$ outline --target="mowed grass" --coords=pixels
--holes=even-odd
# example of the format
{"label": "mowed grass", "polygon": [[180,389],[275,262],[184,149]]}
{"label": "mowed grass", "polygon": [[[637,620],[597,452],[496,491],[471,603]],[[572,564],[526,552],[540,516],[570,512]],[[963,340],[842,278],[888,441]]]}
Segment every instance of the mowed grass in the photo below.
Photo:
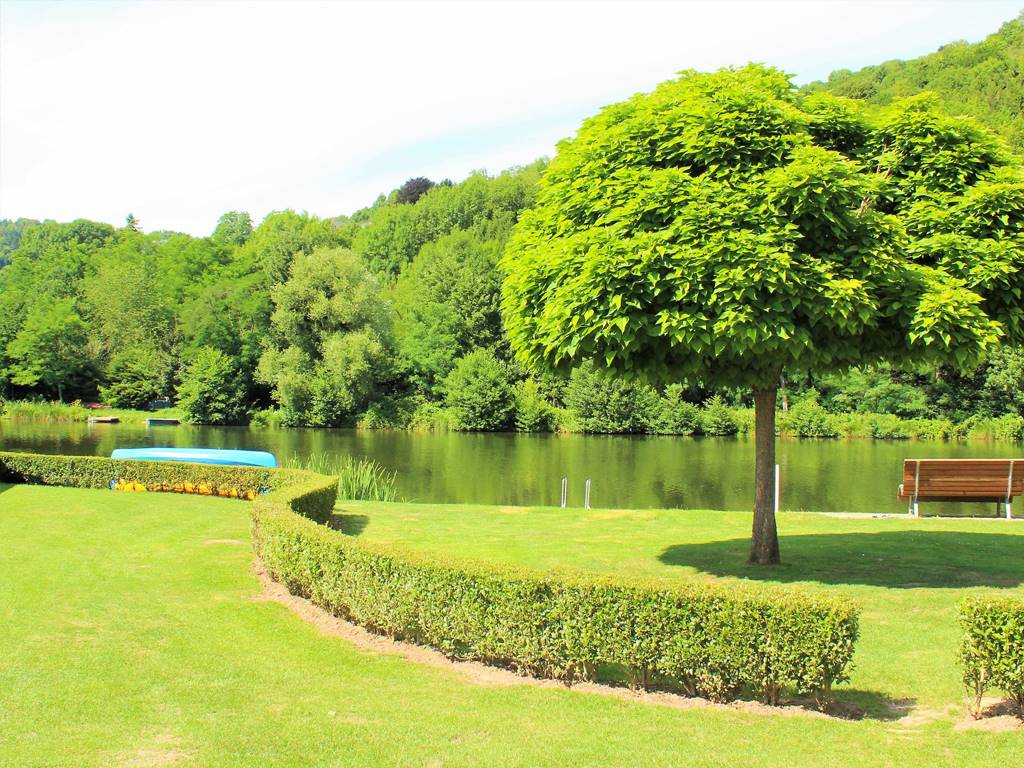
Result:
{"label": "mowed grass", "polygon": [[[252,564],[244,502],[195,497],[0,485],[0,766],[576,766],[747,765],[852,766],[981,766],[1015,763],[1024,740],[1023,732],[956,731],[951,720],[926,718],[914,723],[868,718],[857,721],[757,714],[722,708],[672,709],[569,690],[476,684],[455,671],[422,666],[390,655],[368,653],[320,633],[275,603],[260,602]],[[558,548],[579,567],[665,574],[669,578],[692,578],[695,570],[658,559],[673,547],[729,540],[743,520],[699,514],[621,513],[503,512],[469,508],[345,505],[346,521],[364,536],[404,537],[408,544],[540,565],[558,563]],[[1019,565],[1003,564],[975,568],[973,582],[1019,580]],[[1019,527],[958,521],[969,533],[1019,538]],[[860,587],[830,586],[871,595],[903,595],[898,587],[872,584],[865,566]],[[915,678],[912,688],[946,690],[930,681]],[[931,564],[945,570],[948,558],[938,548]],[[850,521],[821,519],[824,525],[850,526]],[[797,547],[786,538],[784,554],[797,555]],[[804,578],[794,556],[791,575]],[[943,587],[950,601],[962,589]],[[918,588],[937,600],[937,588]]]}
{"label": "mowed grass", "polygon": [[862,608],[861,630],[851,682],[844,686],[843,698],[881,716],[893,700],[911,699],[920,707],[962,709],[964,698],[956,658],[959,635],[956,605],[967,594],[994,593],[1024,595],[1024,520],[842,517],[805,513],[783,513],[779,519],[783,565],[767,568],[748,565],[751,513],[663,510],[593,510],[348,502],[337,506],[334,524],[350,534],[463,557],[515,563],[539,569],[577,569],[624,575],[653,576],[676,582],[695,579],[748,580],[813,589],[837,590],[856,599]]}

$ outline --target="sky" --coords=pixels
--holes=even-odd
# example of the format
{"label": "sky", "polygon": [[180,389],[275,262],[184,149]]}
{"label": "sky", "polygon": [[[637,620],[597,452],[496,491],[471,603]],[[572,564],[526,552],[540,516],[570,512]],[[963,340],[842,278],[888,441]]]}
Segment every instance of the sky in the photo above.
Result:
{"label": "sky", "polygon": [[146,231],[173,230],[206,236],[226,210],[247,210],[257,222],[270,211],[291,208],[326,217],[351,213],[414,176],[459,180],[478,168],[494,173],[554,153],[557,141],[574,133],[582,120],[602,107],[653,87],[684,69],[707,70],[756,60],[780,67],[801,83],[824,78],[832,71],[922,55],[956,39],[980,40],[1022,12],[1024,0],[807,2],[487,2],[274,2],[270,0],[98,2],[0,0],[0,218],[94,219],[120,225],[131,211]]}

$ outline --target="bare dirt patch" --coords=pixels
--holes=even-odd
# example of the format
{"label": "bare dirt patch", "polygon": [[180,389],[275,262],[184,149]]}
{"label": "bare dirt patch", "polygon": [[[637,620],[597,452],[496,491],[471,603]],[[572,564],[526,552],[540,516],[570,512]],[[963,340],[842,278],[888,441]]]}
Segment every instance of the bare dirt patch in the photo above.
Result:
{"label": "bare dirt patch", "polygon": [[954,729],[960,731],[974,731],[1005,732],[1019,730],[1024,731],[1024,712],[1020,711],[1015,702],[1009,699],[1003,700],[987,698],[982,701],[980,717],[974,718],[969,714],[955,724]]}
{"label": "bare dirt patch", "polygon": [[180,748],[180,739],[172,734],[160,734],[146,741],[143,745],[135,749],[122,752],[117,754],[114,759],[114,764],[119,768],[158,768],[162,766],[170,766],[193,757],[193,752]]}
{"label": "bare dirt patch", "polygon": [[246,543],[238,539],[222,538],[224,539],[216,538],[211,539],[207,539],[203,541],[203,545],[240,545]]}
{"label": "bare dirt patch", "polygon": [[577,682],[570,684],[561,681],[531,677],[509,670],[473,661],[454,660],[431,648],[388,638],[371,632],[360,626],[337,617],[304,598],[292,594],[281,584],[272,579],[258,561],[253,567],[262,591],[252,599],[279,603],[326,635],[340,638],[367,652],[395,655],[418,664],[455,671],[472,684],[492,686],[526,686],[550,689],[568,689],[620,699],[685,710],[702,708],[765,715],[791,717],[832,718],[828,714],[800,706],[769,706],[758,702],[742,701],[722,704],[669,692],[647,691],[634,691],[627,688],[592,682]]}

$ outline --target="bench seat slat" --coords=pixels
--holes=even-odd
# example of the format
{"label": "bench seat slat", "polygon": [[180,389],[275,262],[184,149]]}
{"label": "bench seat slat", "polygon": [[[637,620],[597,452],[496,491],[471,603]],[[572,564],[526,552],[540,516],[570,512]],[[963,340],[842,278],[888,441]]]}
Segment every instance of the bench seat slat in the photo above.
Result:
{"label": "bench seat slat", "polygon": [[899,499],[923,499],[957,501],[1006,501],[1007,497],[1024,496],[1024,459],[908,459],[904,461],[903,484],[900,489]]}

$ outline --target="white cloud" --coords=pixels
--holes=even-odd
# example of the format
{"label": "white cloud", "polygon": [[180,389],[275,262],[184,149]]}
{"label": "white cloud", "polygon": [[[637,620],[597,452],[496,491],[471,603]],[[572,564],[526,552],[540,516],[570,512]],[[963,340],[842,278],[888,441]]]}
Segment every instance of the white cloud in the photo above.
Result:
{"label": "white cloud", "polygon": [[270,210],[293,206],[327,216],[352,211],[412,175],[459,178],[473,168],[501,169],[552,151],[554,144],[600,106],[648,89],[684,68],[708,69],[757,59],[780,66],[805,81],[825,76],[832,69],[918,55],[956,38],[979,39],[1019,12],[1015,2],[848,3],[448,2],[238,2],[52,3],[5,1],[0,8],[0,216],[69,219],[81,216],[119,223],[132,210],[146,229],[177,229],[205,235],[223,211],[243,208],[259,218]]}

